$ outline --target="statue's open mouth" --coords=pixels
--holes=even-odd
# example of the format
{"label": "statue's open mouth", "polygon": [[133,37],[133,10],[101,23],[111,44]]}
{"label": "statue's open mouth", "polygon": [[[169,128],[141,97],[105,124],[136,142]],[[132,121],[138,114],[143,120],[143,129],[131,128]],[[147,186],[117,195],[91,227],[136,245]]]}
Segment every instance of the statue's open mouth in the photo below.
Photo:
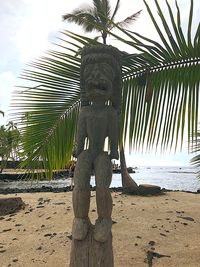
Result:
{"label": "statue's open mouth", "polygon": [[108,82],[105,80],[95,81],[91,80],[93,81],[89,81],[86,83],[86,87],[89,94],[92,94],[96,92],[101,92],[105,93],[109,91],[109,87],[110,87]]}
{"label": "statue's open mouth", "polygon": [[100,84],[98,85],[93,87],[94,90],[98,90],[107,91],[107,87],[104,85]]}

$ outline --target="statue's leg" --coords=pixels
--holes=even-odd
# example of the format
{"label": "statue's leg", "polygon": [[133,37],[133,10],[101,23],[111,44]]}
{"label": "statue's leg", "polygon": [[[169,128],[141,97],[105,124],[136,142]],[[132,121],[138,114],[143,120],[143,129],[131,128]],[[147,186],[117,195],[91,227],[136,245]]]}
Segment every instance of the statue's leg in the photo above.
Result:
{"label": "statue's leg", "polygon": [[72,201],[73,203],[74,216],[75,216],[72,229],[72,235],[74,239],[81,240],[85,239],[86,236],[89,228],[90,222],[88,217],[90,202],[90,179],[92,167],[92,162],[91,157],[88,151],[83,151],[79,156],[76,165],[74,175],[74,185]]}
{"label": "statue's leg", "polygon": [[106,241],[110,233],[112,225],[111,215],[112,211],[112,199],[109,188],[111,182],[112,176],[112,165],[109,157],[107,153],[102,153],[96,158],[94,162],[94,166],[96,185],[96,200],[97,206],[98,218],[96,221],[94,233],[94,237],[97,241],[104,242]]}

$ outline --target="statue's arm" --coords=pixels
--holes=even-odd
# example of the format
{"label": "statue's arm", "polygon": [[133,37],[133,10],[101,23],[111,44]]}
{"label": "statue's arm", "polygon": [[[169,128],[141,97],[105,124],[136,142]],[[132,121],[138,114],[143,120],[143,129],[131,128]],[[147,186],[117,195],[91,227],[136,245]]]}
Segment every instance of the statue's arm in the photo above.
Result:
{"label": "statue's arm", "polygon": [[110,142],[110,159],[119,159],[118,147],[119,139],[119,124],[117,112],[116,113],[114,109],[113,112],[109,115],[112,115],[108,117],[110,117],[109,124],[109,137],[108,135]]}
{"label": "statue's arm", "polygon": [[84,149],[85,142],[85,138],[87,137],[86,125],[86,121],[85,112],[83,109],[81,112],[80,110],[78,121],[77,127],[76,144],[76,148],[74,154],[75,157],[79,157],[78,156]]}

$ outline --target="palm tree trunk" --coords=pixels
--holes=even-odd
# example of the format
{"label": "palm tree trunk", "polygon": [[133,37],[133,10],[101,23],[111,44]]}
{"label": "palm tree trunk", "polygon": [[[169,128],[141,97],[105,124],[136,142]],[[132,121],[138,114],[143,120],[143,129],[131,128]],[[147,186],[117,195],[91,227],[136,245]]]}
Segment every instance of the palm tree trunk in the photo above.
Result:
{"label": "palm tree trunk", "polygon": [[0,163],[0,173],[2,173],[5,168],[7,164],[7,160],[6,160],[2,158],[1,162]]}
{"label": "palm tree trunk", "polygon": [[106,44],[107,33],[105,32],[102,33],[103,44]]}
{"label": "palm tree trunk", "polygon": [[124,193],[137,193],[138,191],[138,186],[137,184],[132,178],[129,174],[127,170],[126,162],[125,157],[123,144],[120,150],[120,161],[121,169],[122,185]]}

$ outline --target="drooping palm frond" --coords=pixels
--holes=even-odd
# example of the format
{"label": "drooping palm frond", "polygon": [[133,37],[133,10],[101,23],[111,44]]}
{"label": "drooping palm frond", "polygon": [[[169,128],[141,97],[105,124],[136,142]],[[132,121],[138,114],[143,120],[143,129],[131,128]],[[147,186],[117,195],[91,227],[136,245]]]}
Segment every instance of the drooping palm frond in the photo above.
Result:
{"label": "drooping palm frond", "polygon": [[[111,16],[111,9],[110,2],[107,0],[100,0],[102,1],[97,1],[100,3],[98,7],[96,9],[96,13],[102,23],[102,25],[107,25],[108,18],[112,17]],[[93,2],[95,2],[94,0]]]}
{"label": "drooping palm frond", "polygon": [[80,103],[79,75],[80,65],[80,56],[73,56],[80,47],[74,44],[73,49],[65,49],[65,51],[49,51],[47,55],[31,63],[30,68],[24,71],[21,78],[32,82],[36,86],[22,86],[16,93],[14,97],[14,108],[16,113],[15,119],[18,123],[23,137],[21,150],[24,151],[24,158],[25,156],[24,166],[29,167],[36,171],[40,165],[42,159],[47,176],[51,178],[53,170],[63,168],[71,157],[74,144],[74,139],[76,128],[77,116]]}
{"label": "drooping palm frond", "polygon": [[129,64],[123,73],[124,79],[124,93],[123,97],[124,105],[124,114],[122,125],[124,125],[123,138],[125,139],[127,135],[127,129],[129,129],[129,138],[130,148],[136,149],[145,143],[150,150],[154,145],[163,149],[175,146],[182,145],[186,126],[187,126],[188,144],[190,144],[190,134],[192,131],[192,141],[196,138],[199,110],[200,61],[200,31],[199,24],[193,38],[191,34],[192,15],[193,1],[191,0],[191,8],[189,13],[188,28],[187,36],[184,36],[181,26],[180,12],[177,4],[177,22],[176,22],[170,6],[167,1],[167,5],[170,17],[170,22],[167,22],[157,0],[154,0],[164,29],[160,28],[146,1],[144,0],[147,9],[157,31],[160,37],[161,43],[156,42],[137,33],[131,32],[119,28],[128,38],[128,40],[112,34],[121,41],[141,51],[141,55],[133,56],[131,62],[131,55],[128,56]]}
{"label": "drooping palm frond", "polygon": [[63,15],[63,19],[66,20],[70,21],[68,22],[73,22],[77,24],[77,25],[81,25],[86,32],[91,32],[97,29],[97,27],[99,23],[99,19],[97,15],[93,9],[92,8],[88,8],[83,11],[82,9],[77,9],[72,13]]}
{"label": "drooping palm frond", "polygon": [[[139,11],[135,13],[130,16],[127,17],[122,21],[116,23],[118,27],[122,28],[126,28],[132,24],[132,22],[136,21],[140,14],[141,14],[142,10]],[[110,31],[112,28],[113,27],[110,27]]]}
{"label": "drooping palm frond", "polygon": [[195,154],[195,155],[191,160],[192,165],[197,169],[197,176],[200,180],[200,132],[198,129],[197,135],[196,142],[192,142],[191,145],[191,152]]}
{"label": "drooping palm frond", "polygon": [[113,13],[111,17],[111,21],[114,21],[114,19],[120,7],[120,0],[117,0]]}
{"label": "drooping palm frond", "polygon": [[1,109],[0,111],[0,115],[1,113],[4,118],[4,113]]}

